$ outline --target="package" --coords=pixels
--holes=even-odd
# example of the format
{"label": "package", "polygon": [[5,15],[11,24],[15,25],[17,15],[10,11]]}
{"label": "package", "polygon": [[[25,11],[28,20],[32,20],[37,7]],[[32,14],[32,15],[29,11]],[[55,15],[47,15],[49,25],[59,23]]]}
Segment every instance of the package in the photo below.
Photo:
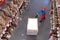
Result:
{"label": "package", "polygon": [[11,0],[14,2],[12,3],[18,6],[20,5],[23,0]]}
{"label": "package", "polygon": [[9,30],[9,31],[12,36],[13,32],[14,29],[10,27]]}
{"label": "package", "polygon": [[15,4],[18,4],[18,0],[13,0],[14,5]]}
{"label": "package", "polygon": [[14,34],[13,33],[13,28],[12,27],[8,27],[6,31],[4,32],[9,32],[10,35]]}
{"label": "package", "polygon": [[5,26],[6,22],[2,16],[0,16],[0,24],[1,26]]}
{"label": "package", "polygon": [[4,35],[0,38],[3,40],[8,40],[7,36],[6,38],[7,34],[6,32],[5,34],[2,34]]}
{"label": "package", "polygon": [[8,3],[8,8],[12,16],[14,15],[15,17],[17,9],[17,8],[14,7],[13,4]]}
{"label": "package", "polygon": [[9,39],[5,37],[1,37],[2,40],[7,40]]}
{"label": "package", "polygon": [[1,23],[0,24],[5,26],[8,22],[10,19],[9,15],[8,14],[5,10],[0,10],[0,15],[1,13],[0,17]]}

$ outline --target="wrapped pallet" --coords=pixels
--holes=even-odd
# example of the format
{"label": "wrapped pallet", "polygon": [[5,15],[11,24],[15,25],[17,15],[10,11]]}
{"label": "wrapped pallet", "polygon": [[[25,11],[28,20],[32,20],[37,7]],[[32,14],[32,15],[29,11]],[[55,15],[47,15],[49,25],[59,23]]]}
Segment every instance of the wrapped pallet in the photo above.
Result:
{"label": "wrapped pallet", "polygon": [[38,33],[38,19],[36,18],[28,18],[27,30],[27,35],[37,35]]}

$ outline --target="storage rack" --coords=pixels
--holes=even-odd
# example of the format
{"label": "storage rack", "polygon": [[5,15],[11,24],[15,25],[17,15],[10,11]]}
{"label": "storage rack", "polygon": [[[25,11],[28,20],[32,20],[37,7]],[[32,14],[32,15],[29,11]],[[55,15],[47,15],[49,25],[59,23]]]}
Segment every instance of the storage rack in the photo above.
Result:
{"label": "storage rack", "polygon": [[[58,12],[58,8],[56,8],[60,5],[57,6],[57,0],[52,0],[51,3],[52,1],[51,5],[51,9],[52,11],[51,10],[50,13],[51,14],[51,11],[52,13],[52,15],[51,15],[50,16],[51,29],[51,33],[50,34],[51,37],[50,38],[52,37],[52,40],[58,40],[59,36],[60,38],[59,33],[60,28],[59,25],[59,20],[58,22],[59,18],[58,14],[59,16]],[[53,5],[52,6],[52,4],[53,4]]]}
{"label": "storage rack", "polygon": [[57,11],[58,19],[58,23],[59,25],[57,29],[58,31],[57,32],[58,40],[60,40],[60,0],[56,0],[56,5]]}
{"label": "storage rack", "polygon": [[[13,34],[13,31],[17,26],[18,25],[18,21],[17,20],[19,20],[21,17],[23,13],[26,10],[27,6],[29,4],[29,0],[16,0],[16,1],[15,0],[12,0],[11,2],[8,2],[6,4],[7,7],[6,8],[2,8],[0,9],[1,15],[0,15],[0,21],[1,23],[0,23],[0,26],[1,28],[0,28],[0,40],[8,40],[11,36]],[[18,2],[15,5],[13,1]],[[6,20],[3,19],[5,18]],[[3,26],[2,24],[4,24]],[[1,18],[4,17],[4,18]],[[6,22],[6,23],[5,22]],[[5,23],[5,24],[4,23]]]}

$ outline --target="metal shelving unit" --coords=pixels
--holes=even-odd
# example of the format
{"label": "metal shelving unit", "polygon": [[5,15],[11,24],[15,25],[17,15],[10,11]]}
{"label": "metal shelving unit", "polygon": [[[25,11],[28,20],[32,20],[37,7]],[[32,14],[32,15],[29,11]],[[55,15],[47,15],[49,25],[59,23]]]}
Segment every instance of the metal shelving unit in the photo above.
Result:
{"label": "metal shelving unit", "polygon": [[[51,31],[52,36],[51,34],[52,40],[58,40],[57,32],[58,24],[58,18],[56,5],[56,0],[52,0],[53,3],[51,3],[51,7],[52,6],[51,9],[52,10],[53,10],[53,13],[50,18],[51,25],[51,29],[52,33]],[[52,4],[53,4],[54,5],[52,5]],[[53,9],[52,9],[52,8],[53,8]]]}
{"label": "metal shelving unit", "polygon": [[[15,2],[18,1],[19,2],[19,7],[18,4],[15,4],[13,3],[14,0],[12,0],[11,2],[8,2],[5,5],[7,5],[6,8],[1,8],[0,11],[3,12],[2,16],[3,15],[4,18],[6,16],[7,19],[9,19],[9,20],[5,20],[6,24],[4,27],[1,26],[2,27],[2,31],[0,35],[0,40],[8,40],[11,36],[13,34],[13,31],[17,27],[18,24],[18,20],[19,20],[20,16],[19,16],[20,15],[20,12],[22,14],[20,10],[23,9],[23,11],[22,12],[24,12],[25,11],[24,7],[27,7],[27,4],[28,4],[27,0],[24,1],[24,0],[16,0]],[[0,16],[0,19],[1,19],[0,21],[2,20],[1,16]],[[6,21],[8,21],[7,23]],[[2,22],[4,22],[2,21]],[[1,10],[2,10],[2,11]],[[7,15],[7,16],[6,15]],[[22,15],[21,15],[22,16]],[[3,24],[3,23],[2,23]],[[0,31],[1,31],[1,30]]]}

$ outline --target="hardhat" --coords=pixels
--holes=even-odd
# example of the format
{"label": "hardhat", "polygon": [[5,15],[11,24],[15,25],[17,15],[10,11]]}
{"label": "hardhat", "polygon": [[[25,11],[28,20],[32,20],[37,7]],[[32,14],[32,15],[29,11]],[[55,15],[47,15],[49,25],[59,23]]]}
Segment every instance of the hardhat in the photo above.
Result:
{"label": "hardhat", "polygon": [[44,7],[42,7],[42,10],[46,10],[46,8]]}

